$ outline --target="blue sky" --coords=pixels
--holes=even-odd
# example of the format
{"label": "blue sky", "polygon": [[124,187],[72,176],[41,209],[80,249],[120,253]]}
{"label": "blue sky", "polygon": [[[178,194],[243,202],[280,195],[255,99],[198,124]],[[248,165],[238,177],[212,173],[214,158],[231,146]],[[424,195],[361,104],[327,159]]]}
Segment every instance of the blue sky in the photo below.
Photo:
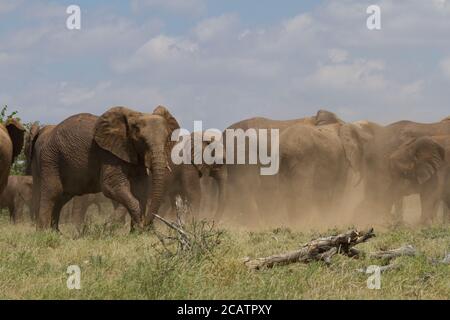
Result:
{"label": "blue sky", "polygon": [[[115,105],[125,105],[138,110],[149,111],[159,104],[167,105],[184,126],[190,130],[193,120],[203,120],[208,127],[224,128],[234,122],[252,116],[265,116],[280,119],[300,117],[315,113],[320,107],[331,110],[347,121],[366,119],[383,123],[406,119],[429,122],[449,116],[450,86],[450,2],[445,0],[393,0],[375,1],[353,0],[330,1],[216,0],[104,0],[94,1],[0,0],[0,102],[18,110],[25,121],[38,120],[43,123],[57,123],[74,113],[87,112],[98,114]],[[381,7],[382,30],[370,32],[366,27],[366,7],[371,4],[377,4]],[[65,23],[67,18],[66,9],[69,4],[78,4],[82,11],[82,28],[78,31],[66,30]]]}

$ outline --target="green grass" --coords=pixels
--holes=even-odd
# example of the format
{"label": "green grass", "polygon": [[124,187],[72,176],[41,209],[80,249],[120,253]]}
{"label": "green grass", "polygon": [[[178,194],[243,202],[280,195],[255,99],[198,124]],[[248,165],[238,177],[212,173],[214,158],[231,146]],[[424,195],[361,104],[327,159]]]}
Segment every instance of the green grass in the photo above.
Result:
{"label": "green grass", "polygon": [[[377,237],[357,247],[365,252],[411,244],[421,252],[417,257],[402,257],[396,260],[402,267],[382,274],[381,290],[368,290],[366,283],[368,275],[357,272],[356,269],[383,262],[366,258],[357,260],[335,255],[330,266],[321,263],[297,264],[258,271],[250,271],[242,264],[242,258],[265,256],[291,250],[321,234],[326,235],[337,230],[318,232],[295,232],[284,228],[259,232],[226,230],[221,241],[212,251],[213,255],[180,255],[172,257],[164,253],[157,237],[152,233],[128,235],[124,228],[108,230],[102,224],[91,227],[82,239],[72,236],[68,227],[63,228],[63,235],[47,232],[37,233],[32,226],[25,225],[11,226],[5,214],[0,219],[0,299],[7,299],[398,299],[450,299],[450,265],[434,264],[432,258],[441,259],[450,248],[450,227],[436,227],[418,230],[400,229],[378,233]],[[66,285],[67,277],[67,266],[76,264],[81,268],[81,290],[68,290]]]}

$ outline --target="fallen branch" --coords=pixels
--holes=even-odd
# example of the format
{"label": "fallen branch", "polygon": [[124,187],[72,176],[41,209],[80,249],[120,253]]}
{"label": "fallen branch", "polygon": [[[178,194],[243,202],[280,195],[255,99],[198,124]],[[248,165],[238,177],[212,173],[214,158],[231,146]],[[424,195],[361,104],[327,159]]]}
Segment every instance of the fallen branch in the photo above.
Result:
{"label": "fallen branch", "polygon": [[277,265],[284,265],[299,262],[307,263],[313,261],[323,261],[326,263],[330,263],[332,257],[338,253],[351,257],[358,257],[360,253],[352,247],[369,239],[375,236],[373,229],[364,232],[360,232],[356,230],[351,230],[345,233],[333,236],[313,240],[303,245],[300,249],[286,253],[255,259],[245,258],[244,263],[249,269],[256,270],[266,267],[267,268],[271,268]]}
{"label": "fallen branch", "polygon": [[441,264],[445,264],[450,265],[450,254],[446,254],[442,260],[440,260],[436,258],[429,259],[434,265]]}
{"label": "fallen branch", "polygon": [[[386,271],[398,269],[400,268],[400,265],[398,264],[388,264],[390,265],[380,266],[379,267],[380,273],[386,272]],[[357,269],[357,271],[363,273],[367,273],[368,268],[360,268],[362,269]]]}
{"label": "fallen branch", "polygon": [[445,264],[450,264],[450,254],[447,254],[440,263]]}
{"label": "fallen branch", "polygon": [[416,249],[412,246],[411,245],[407,245],[396,249],[388,250],[384,250],[372,253],[369,255],[373,258],[391,260],[398,257],[403,256],[415,256],[417,253]]}

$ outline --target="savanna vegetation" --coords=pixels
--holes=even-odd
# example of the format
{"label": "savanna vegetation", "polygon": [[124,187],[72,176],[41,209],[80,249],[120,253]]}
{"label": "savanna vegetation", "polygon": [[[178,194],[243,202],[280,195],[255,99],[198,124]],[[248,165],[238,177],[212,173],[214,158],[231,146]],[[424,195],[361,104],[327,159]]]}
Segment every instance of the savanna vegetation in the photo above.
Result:
{"label": "savanna vegetation", "polygon": [[[367,255],[359,259],[352,259],[339,255],[334,256],[329,266],[322,262],[299,263],[256,271],[249,270],[243,263],[243,258],[264,256],[296,249],[302,244],[321,235],[333,234],[346,229],[300,232],[285,228],[253,232],[226,227],[209,240],[208,250],[195,249],[177,252],[176,243],[168,243],[165,249],[160,240],[163,234],[170,235],[169,229],[159,222],[150,233],[128,234],[128,228],[107,224],[92,211],[90,216],[93,221],[82,238],[77,237],[69,225],[62,225],[62,234],[51,232],[36,232],[34,226],[25,224],[10,226],[6,213],[0,217],[0,298],[5,299],[213,299],[428,299],[450,299],[450,265],[440,262],[450,247],[450,228],[439,226],[417,230],[399,228],[377,232],[377,237],[357,246],[362,252],[368,253],[379,250],[397,248],[406,244],[414,246],[419,253],[415,256],[397,257],[396,264],[400,267],[382,273],[380,290],[371,290],[366,287],[369,275],[356,271],[371,265],[384,265],[385,261],[371,258]],[[81,269],[81,290],[68,290],[66,283],[68,278],[67,269],[69,265],[78,265]]]}

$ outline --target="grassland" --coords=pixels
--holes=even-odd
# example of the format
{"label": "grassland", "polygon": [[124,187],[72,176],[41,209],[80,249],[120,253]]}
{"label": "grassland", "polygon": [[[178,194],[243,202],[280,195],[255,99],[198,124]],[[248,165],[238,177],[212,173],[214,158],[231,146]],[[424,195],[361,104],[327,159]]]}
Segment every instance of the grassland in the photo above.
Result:
{"label": "grassland", "polygon": [[[37,233],[31,225],[11,226],[5,214],[0,216],[0,298],[5,299],[398,299],[450,299],[450,265],[436,264],[432,259],[441,259],[450,248],[450,227],[437,226],[418,230],[398,229],[377,233],[377,237],[357,247],[366,252],[412,244],[421,253],[415,257],[401,257],[396,260],[402,267],[382,274],[381,290],[369,290],[366,284],[368,276],[355,270],[383,262],[366,258],[356,260],[341,256],[335,256],[330,267],[322,263],[297,264],[258,271],[249,271],[242,263],[242,257],[264,256],[291,250],[321,234],[329,234],[343,229],[318,232],[296,232],[289,229],[279,229],[256,232],[226,229],[219,243],[210,254],[188,254],[172,256],[164,253],[158,238],[152,233],[127,235],[126,229],[112,229],[100,224],[91,227],[83,238],[77,238],[72,235],[68,227],[63,228],[63,235],[50,232]],[[69,265],[79,265],[81,269],[81,290],[68,290],[66,285],[67,277],[66,271]]]}

